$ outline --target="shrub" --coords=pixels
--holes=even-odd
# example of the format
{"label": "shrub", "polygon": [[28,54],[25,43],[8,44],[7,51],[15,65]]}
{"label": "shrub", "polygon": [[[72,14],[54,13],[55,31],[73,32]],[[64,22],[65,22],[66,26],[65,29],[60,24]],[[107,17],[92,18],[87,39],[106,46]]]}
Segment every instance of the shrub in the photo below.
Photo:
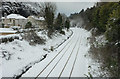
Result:
{"label": "shrub", "polygon": [[50,49],[52,51],[54,51],[54,47],[52,45]]}
{"label": "shrub", "polygon": [[3,29],[5,24],[3,23],[2,23],[2,27]]}
{"label": "shrub", "polygon": [[60,31],[60,35],[61,34],[65,35],[65,31]]}
{"label": "shrub", "polygon": [[15,39],[11,37],[7,39],[10,41],[8,42],[11,42]]}
{"label": "shrub", "polygon": [[26,23],[25,28],[25,29],[30,28],[32,28],[32,23],[30,21]]}
{"label": "shrub", "polygon": [[19,39],[19,37],[17,36],[13,37],[9,37],[3,38],[0,39],[0,43],[5,43],[14,41],[14,39]]}
{"label": "shrub", "polygon": [[27,32],[23,35],[22,34],[23,39],[24,39],[29,42],[30,45],[43,44],[45,44],[45,39],[44,39],[40,37],[32,30],[31,30]]}

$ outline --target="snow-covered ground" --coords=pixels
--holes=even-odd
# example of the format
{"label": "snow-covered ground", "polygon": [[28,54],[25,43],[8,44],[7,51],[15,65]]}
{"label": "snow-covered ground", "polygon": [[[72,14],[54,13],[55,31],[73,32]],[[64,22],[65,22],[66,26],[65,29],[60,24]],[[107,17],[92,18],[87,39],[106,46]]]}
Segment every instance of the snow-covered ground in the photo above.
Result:
{"label": "snow-covered ground", "polygon": [[2,58],[0,53],[0,79],[2,78]]}
{"label": "snow-covered ground", "polygon": [[[14,77],[22,74],[22,77],[85,77],[90,76],[91,73],[93,77],[97,77],[96,73],[98,74],[99,72],[99,70],[97,70],[99,66],[99,63],[97,63],[92,59],[90,57],[88,52],[90,48],[89,39],[87,38],[91,37],[91,33],[81,28],[71,28],[72,32],[73,30],[73,35],[69,38],[71,39],[66,40],[68,36],[72,35],[71,34],[71,31],[68,32],[64,30],[66,33],[66,35],[61,35],[57,33],[54,35],[52,39],[50,39],[46,36],[45,32],[39,32],[36,34],[47,40],[45,45],[41,45],[31,46],[27,41],[23,40],[24,41],[16,40],[10,43],[0,45],[0,50],[4,51],[8,51],[3,53],[5,54],[9,54],[5,56],[7,57],[2,58],[4,54],[0,53],[0,57],[2,60],[2,66],[0,62],[0,68],[2,69],[2,73],[0,76],[2,75],[4,77]],[[53,48],[58,48],[53,51],[50,51],[50,49],[53,45]],[[42,61],[43,57],[47,54],[47,57],[43,60]],[[103,36],[102,36],[97,39],[97,40],[102,39]],[[61,45],[59,44],[64,43]],[[28,69],[29,69],[27,72],[26,71]],[[18,35],[17,35],[17,36],[21,37]],[[94,70],[95,72],[93,72]],[[25,71],[25,74],[24,72]]]}
{"label": "snow-covered ground", "polygon": [[24,74],[23,73],[22,77],[86,77],[86,75],[88,75],[89,70],[88,66],[89,68],[89,63],[90,59],[87,57],[86,56],[88,53],[90,46],[88,42],[87,38],[91,36],[91,33],[81,28],[72,28],[73,32],[73,36],[63,44],[55,51],[49,54],[47,58],[41,62],[35,65],[29,70]]}
{"label": "snow-covered ground", "polygon": [[[1,76],[1,71],[2,73],[2,77],[13,77],[19,75],[35,64],[40,62],[44,55],[53,53],[50,50],[50,49],[52,45],[54,49],[55,48],[60,44],[64,42],[67,38],[68,37],[72,34],[72,31],[66,32],[68,31],[64,31],[67,33],[64,35],[62,35],[58,33],[54,35],[52,39],[50,39],[44,34],[41,33],[43,32],[39,32],[37,33],[38,35],[46,38],[46,44],[44,45],[39,45],[33,46],[29,45],[29,43],[27,41],[23,40],[15,40],[12,42],[6,43],[6,44],[4,43],[0,44],[0,60],[1,58],[0,63],[0,78]],[[13,35],[8,35],[6,36],[4,37],[8,37]],[[16,35],[20,37],[20,35],[18,34]],[[1,36],[2,39],[4,36]],[[54,51],[56,51],[55,49]],[[1,63],[2,61],[2,65]],[[2,72],[1,70],[2,68]]]}
{"label": "snow-covered ground", "polygon": [[0,28],[0,33],[15,33],[17,31],[15,31],[11,28]]}

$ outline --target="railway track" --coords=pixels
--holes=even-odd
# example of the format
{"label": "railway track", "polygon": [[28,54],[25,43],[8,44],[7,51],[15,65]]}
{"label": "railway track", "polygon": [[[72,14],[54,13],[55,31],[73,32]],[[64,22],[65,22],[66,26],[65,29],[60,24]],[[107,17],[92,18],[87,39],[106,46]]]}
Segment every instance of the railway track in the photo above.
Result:
{"label": "railway track", "polygon": [[86,54],[89,47],[86,46],[87,40],[85,35],[84,34],[86,33],[83,33],[79,34],[79,33],[84,30],[76,29],[72,31],[74,32],[74,33],[69,40],[68,40],[58,48],[57,52],[55,51],[48,55],[48,56],[45,60],[38,64],[27,73],[26,76],[27,78],[27,74],[29,77],[30,73],[32,77],[35,77],[35,79],[43,78],[44,79],[61,79],[65,77],[66,78],[71,79],[73,77],[86,77],[83,75],[88,73],[88,64],[87,64],[88,62],[86,56],[85,58],[85,54]]}
{"label": "railway track", "polygon": [[[50,74],[58,64],[63,57],[67,52],[67,51],[69,48],[71,44],[69,46],[61,57],[58,61],[54,66],[46,77],[45,79],[47,79]],[[77,42],[76,41],[76,43],[77,43]],[[76,44],[75,43],[75,45],[76,45]]]}
{"label": "railway track", "polygon": [[59,75],[58,79],[60,79],[61,76],[69,60],[76,46],[79,39],[79,36],[73,48],[71,53],[70,53],[69,57],[66,62],[60,74]]}
{"label": "railway track", "polygon": [[[48,67],[57,56],[61,53],[70,42],[73,43],[71,42],[72,40],[75,36],[75,35],[69,40],[71,41],[67,41],[69,42],[59,51],[61,52],[58,52],[58,54],[46,65],[42,70],[35,78],[36,79],[40,76],[43,71]],[[69,48],[71,44],[70,44],[67,49]],[[61,58],[63,57],[65,53],[64,53]],[[66,51],[67,51],[67,50],[66,49]],[[53,68],[54,68],[54,67],[53,66]],[[51,71],[52,71],[52,70],[51,69]],[[49,76],[49,75],[48,74],[48,76]],[[46,78],[47,78],[47,77],[46,76]]]}
{"label": "railway track", "polygon": [[[73,72],[73,70],[75,66],[75,65],[78,55],[80,47],[81,39],[79,42],[79,46],[76,54],[74,62],[70,73],[69,78],[70,79]],[[82,38],[82,37],[81,36],[81,38]]]}

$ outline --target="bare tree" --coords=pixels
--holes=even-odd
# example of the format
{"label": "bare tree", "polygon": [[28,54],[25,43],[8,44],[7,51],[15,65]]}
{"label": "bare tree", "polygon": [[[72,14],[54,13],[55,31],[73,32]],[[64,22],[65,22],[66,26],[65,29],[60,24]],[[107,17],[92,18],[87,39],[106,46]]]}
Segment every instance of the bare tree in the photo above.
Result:
{"label": "bare tree", "polygon": [[49,10],[55,14],[57,9],[56,4],[53,2],[41,2],[40,5],[40,9],[41,7],[40,11],[40,15],[44,17],[45,17],[45,9],[47,8],[51,9]]}

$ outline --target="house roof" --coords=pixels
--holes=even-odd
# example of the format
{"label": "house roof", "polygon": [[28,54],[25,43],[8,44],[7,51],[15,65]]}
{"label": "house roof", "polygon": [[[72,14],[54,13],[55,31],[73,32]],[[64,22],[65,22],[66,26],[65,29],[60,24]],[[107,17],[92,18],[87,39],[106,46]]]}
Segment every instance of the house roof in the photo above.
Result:
{"label": "house roof", "polygon": [[37,20],[45,20],[45,18],[44,17],[40,17],[32,16],[28,16],[31,17]]}
{"label": "house roof", "polygon": [[[7,16],[7,19],[26,19],[26,18],[18,14],[11,14]],[[2,17],[2,19],[5,19],[5,17]]]}

